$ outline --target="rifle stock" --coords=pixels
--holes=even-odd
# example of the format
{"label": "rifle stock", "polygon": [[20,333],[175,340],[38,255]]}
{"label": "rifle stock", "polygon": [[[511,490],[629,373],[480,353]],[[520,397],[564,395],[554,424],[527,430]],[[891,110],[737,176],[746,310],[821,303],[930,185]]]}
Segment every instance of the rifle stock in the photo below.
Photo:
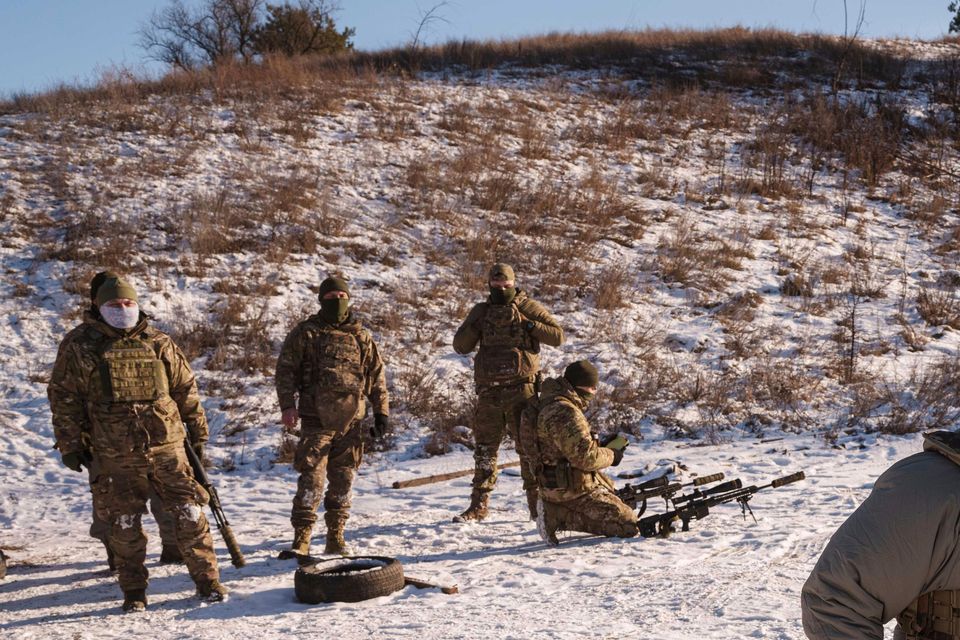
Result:
{"label": "rifle stock", "polygon": [[216,490],[209,478],[198,456],[189,443],[185,441],[184,443],[187,456],[196,479],[209,495],[209,506],[221,536],[226,544],[233,566],[241,568],[246,564],[245,559],[224,513]]}

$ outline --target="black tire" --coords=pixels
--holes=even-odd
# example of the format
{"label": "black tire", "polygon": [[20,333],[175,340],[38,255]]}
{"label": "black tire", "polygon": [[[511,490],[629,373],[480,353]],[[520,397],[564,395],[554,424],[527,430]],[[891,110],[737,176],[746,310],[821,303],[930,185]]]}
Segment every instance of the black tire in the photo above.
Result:
{"label": "black tire", "polygon": [[357,556],[326,560],[300,567],[296,572],[294,578],[295,593],[298,600],[303,603],[314,604],[329,602],[356,602],[390,594],[404,588],[404,577],[401,563],[394,558],[375,556]]}

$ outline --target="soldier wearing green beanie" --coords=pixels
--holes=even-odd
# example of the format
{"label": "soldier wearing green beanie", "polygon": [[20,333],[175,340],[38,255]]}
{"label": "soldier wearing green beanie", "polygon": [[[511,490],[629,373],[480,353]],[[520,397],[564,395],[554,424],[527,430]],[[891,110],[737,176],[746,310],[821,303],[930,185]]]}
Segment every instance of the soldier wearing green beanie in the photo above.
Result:
{"label": "soldier wearing green beanie", "polygon": [[586,359],[569,364],[560,378],[550,378],[544,382],[536,422],[537,477],[542,507],[538,515],[538,530],[548,544],[557,545],[556,531],[578,531],[616,537],[632,537],[638,534],[637,518],[631,509],[616,496],[613,484],[600,470],[607,467],[619,465],[628,441],[619,435],[600,442],[593,438],[584,411],[595,394],[600,377],[595,366]]}
{"label": "soldier wearing green beanie", "polygon": [[184,355],[167,335],[149,326],[147,315],[140,313],[136,289],[114,273],[102,273],[91,282],[91,296],[96,306],[85,316],[83,326],[74,330],[61,344],[48,388],[56,445],[65,466],[75,471],[90,470],[97,519],[106,525],[106,547],[116,561],[119,583],[124,594],[123,611],[132,612],[146,609],[147,572],[144,562],[147,541],[140,520],[150,496],[163,495],[172,520],[175,545],[197,586],[197,594],[208,602],[224,601],[228,590],[221,584],[209,526],[202,510],[204,498],[192,474],[183,444],[186,437],[199,452],[209,435],[194,376]]}
{"label": "soldier wearing green beanie", "polygon": [[[515,443],[519,442],[518,433],[520,413],[527,402],[536,396],[536,387],[540,371],[539,353],[541,344],[559,346],[563,340],[563,332],[560,326],[545,308],[516,287],[514,270],[509,264],[497,263],[490,268],[488,276],[489,294],[486,301],[475,304],[453,338],[453,347],[458,354],[466,355],[477,349],[474,365],[474,378],[478,399],[473,428],[475,471],[473,479],[470,505],[454,521],[484,520],[488,513],[489,496],[496,484],[498,451],[504,436],[509,433]],[[523,448],[517,443],[517,451],[521,459],[521,472],[531,520],[536,518],[537,492],[536,480],[524,458]]]}
{"label": "soldier wearing green beanie", "polygon": [[[160,559],[160,563],[182,563],[183,559],[177,546],[173,519],[155,490],[150,491],[150,509],[157,523],[162,544]],[[68,332],[59,345],[57,359],[70,350],[70,346],[77,338],[82,336],[89,324],[101,319],[96,300],[100,286],[108,279],[121,277],[116,273],[111,271],[101,271],[94,275],[89,284],[90,307],[84,311],[82,323]],[[108,566],[112,572],[116,569],[115,559],[108,543],[109,525],[97,515],[98,511],[95,507],[92,511],[92,521],[89,531],[89,535],[100,541],[106,549]],[[87,467],[89,481],[92,493],[100,473],[89,442],[85,442],[85,446],[74,462],[71,458],[69,468],[77,470]]]}
{"label": "soldier wearing green beanie", "polygon": [[366,412],[365,399],[372,404],[374,423],[369,434],[376,440],[383,438],[388,430],[389,403],[383,362],[371,334],[350,307],[350,291],[346,281],[339,277],[328,277],[321,282],[319,290],[320,311],[295,326],[285,339],[277,362],[275,378],[282,422],[287,429],[294,429],[299,420],[302,425],[294,465],[299,475],[291,516],[294,531],[293,550],[307,555],[322,496],[327,530],[325,554],[349,555],[349,549],[344,538],[345,524],[349,516],[353,478],[362,458],[363,436],[361,424]]}

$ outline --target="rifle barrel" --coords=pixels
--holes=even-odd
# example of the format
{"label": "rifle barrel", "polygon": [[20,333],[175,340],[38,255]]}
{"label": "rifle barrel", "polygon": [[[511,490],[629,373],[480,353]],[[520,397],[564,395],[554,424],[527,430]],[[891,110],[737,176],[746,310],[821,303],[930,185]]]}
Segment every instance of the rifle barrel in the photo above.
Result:
{"label": "rifle barrel", "polygon": [[716,482],[724,479],[725,475],[722,472],[718,473],[712,474],[700,477],[693,480],[693,486],[697,487],[714,482]]}

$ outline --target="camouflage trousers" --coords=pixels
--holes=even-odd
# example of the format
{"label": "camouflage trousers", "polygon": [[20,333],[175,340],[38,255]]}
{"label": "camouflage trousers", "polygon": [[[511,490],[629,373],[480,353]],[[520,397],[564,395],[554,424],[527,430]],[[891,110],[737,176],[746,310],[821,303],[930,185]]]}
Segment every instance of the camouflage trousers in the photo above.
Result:
{"label": "camouflage trousers", "polygon": [[[150,510],[158,526],[161,541],[164,546],[177,546],[174,521],[172,516],[166,508],[163,501],[151,485],[147,493],[150,505]],[[106,545],[108,541],[110,525],[100,518],[96,509],[93,509],[92,520],[88,534]],[[95,461],[90,464],[88,478],[92,493],[94,489],[94,482],[100,474],[99,464]]]}
{"label": "camouflage trousers", "polygon": [[543,501],[543,516],[547,529],[553,531],[576,531],[611,537],[629,538],[638,535],[637,516],[632,510],[607,488],[600,486],[587,494],[566,502],[553,502]]}
{"label": "camouflage trousers", "polygon": [[151,489],[161,497],[173,520],[175,539],[191,577],[197,584],[220,579],[209,526],[202,507],[210,500],[208,494],[195,480],[181,442],[155,447],[121,457],[99,456],[100,473],[92,483],[95,509],[99,518],[109,525],[108,543],[116,558],[119,582],[123,591],[146,589],[148,582],[148,572],[144,564],[147,542],[141,521]]}
{"label": "camouflage trousers", "polygon": [[[318,421],[304,417],[300,437],[294,460],[294,468],[299,474],[296,494],[293,501],[291,521],[294,528],[312,527],[317,519],[317,510],[322,499],[328,528],[342,527],[349,515],[352,487],[356,471],[362,459],[363,441],[360,420],[355,420],[343,431],[321,428]],[[325,480],[327,486],[324,494]]]}
{"label": "camouflage trousers", "polygon": [[[513,440],[520,458],[524,460],[518,437],[520,415],[527,401],[536,395],[533,382],[518,385],[483,388],[479,390],[473,431],[475,446],[474,450],[475,472],[472,484],[475,493],[485,494],[491,492],[496,484],[498,451],[505,435],[509,434]],[[528,469],[529,465],[521,464],[521,472],[524,490],[537,489],[536,479]]]}

